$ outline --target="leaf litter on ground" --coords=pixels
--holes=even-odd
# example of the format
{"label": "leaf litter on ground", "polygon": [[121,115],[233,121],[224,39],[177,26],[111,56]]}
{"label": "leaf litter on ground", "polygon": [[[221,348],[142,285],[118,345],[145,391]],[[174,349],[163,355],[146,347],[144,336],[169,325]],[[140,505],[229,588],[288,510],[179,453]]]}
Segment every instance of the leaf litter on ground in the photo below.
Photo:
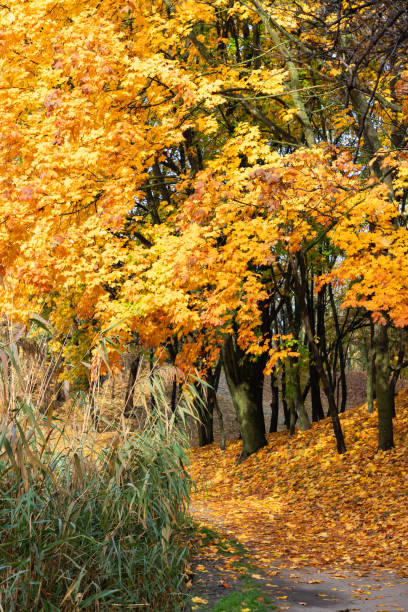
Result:
{"label": "leaf litter on ground", "polygon": [[408,396],[402,392],[397,399],[397,416],[395,420],[395,448],[387,452],[377,452],[377,423],[375,414],[368,414],[364,405],[341,415],[349,452],[341,456],[336,453],[330,422],[326,419],[313,425],[311,430],[297,433],[292,438],[286,431],[268,435],[268,445],[242,463],[237,465],[241,442],[230,442],[223,453],[216,445],[192,450],[190,472],[197,486],[192,498],[192,514],[197,519],[221,529],[236,538],[247,547],[255,563],[269,570],[283,566],[329,568],[334,571],[350,568],[365,571],[393,569],[401,576],[408,576],[406,553],[408,546]]}

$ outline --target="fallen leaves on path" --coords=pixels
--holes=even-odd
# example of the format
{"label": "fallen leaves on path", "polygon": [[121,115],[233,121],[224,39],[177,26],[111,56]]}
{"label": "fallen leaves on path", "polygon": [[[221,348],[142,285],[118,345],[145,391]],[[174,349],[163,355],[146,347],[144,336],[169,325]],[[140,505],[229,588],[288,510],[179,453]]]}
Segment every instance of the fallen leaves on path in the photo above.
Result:
{"label": "fallen leaves on path", "polygon": [[330,421],[322,421],[306,432],[299,432],[292,438],[286,431],[268,435],[268,445],[240,465],[236,464],[241,442],[231,442],[224,453],[215,445],[193,450],[190,471],[197,485],[192,501],[192,513],[197,519],[230,533],[249,549],[258,564],[269,568],[274,564],[278,567],[283,559],[291,566],[375,568],[392,568],[408,576],[407,556],[408,544],[408,395],[401,394],[397,401],[397,417],[395,421],[395,449],[388,452],[377,452],[377,429],[376,414],[368,415],[365,406],[354,409],[341,416],[349,451],[343,455],[336,454]]}

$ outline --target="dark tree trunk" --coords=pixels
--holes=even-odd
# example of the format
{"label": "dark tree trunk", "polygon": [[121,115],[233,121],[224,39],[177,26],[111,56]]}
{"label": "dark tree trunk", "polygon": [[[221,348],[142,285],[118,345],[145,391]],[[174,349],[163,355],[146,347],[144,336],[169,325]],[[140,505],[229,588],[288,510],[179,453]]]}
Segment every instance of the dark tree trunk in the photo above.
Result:
{"label": "dark tree trunk", "polygon": [[198,440],[199,447],[205,446],[214,442],[213,423],[213,413],[214,405],[210,402],[205,402],[205,395],[201,390],[200,399],[197,403],[198,423],[197,422]]}
{"label": "dark tree trunk", "polygon": [[375,383],[375,354],[374,331],[374,325],[370,317],[370,337],[368,351],[367,384],[367,408],[369,413],[373,413],[374,409]]}
{"label": "dark tree trunk", "polygon": [[177,375],[175,374],[173,378],[172,386],[171,401],[171,409],[172,413],[176,413],[178,395],[177,390],[178,392],[178,386]]}
{"label": "dark tree trunk", "polygon": [[341,413],[345,412],[347,400],[347,390],[346,367],[346,361],[344,351],[342,334],[339,323],[336,305],[331,284],[328,288],[330,301],[337,338],[337,343],[336,347],[339,356],[340,372],[341,398],[341,402],[340,411]]}
{"label": "dark tree trunk", "polygon": [[307,430],[311,428],[311,423],[305,408],[302,394],[301,387],[298,363],[298,357],[290,357],[291,368],[292,390],[292,404],[297,417],[294,423],[292,414],[291,417],[291,428],[290,426],[291,435],[293,435],[296,421],[299,420],[300,429],[303,431]]}
{"label": "dark tree trunk", "polygon": [[[320,389],[320,383],[318,371],[315,364],[313,356],[313,352],[309,342],[308,341],[309,357],[309,371],[310,387],[312,411],[312,421],[315,422],[324,418],[324,413],[322,405]],[[316,312],[314,294],[314,281],[312,276],[310,287],[307,293],[306,299],[310,324],[313,336],[315,336],[316,330],[315,320],[316,318]]]}
{"label": "dark tree trunk", "polygon": [[214,368],[209,368],[206,374],[206,381],[207,385],[200,390],[200,396],[201,400],[197,408],[199,418],[198,431],[199,445],[204,446],[214,442],[214,413],[216,413],[219,421],[220,431],[220,448],[225,451],[225,433],[224,429],[223,416],[218,404],[217,393],[220,377],[222,365],[220,360]]}
{"label": "dark tree trunk", "polygon": [[[333,395],[335,386],[334,383],[327,350],[326,333],[325,310],[326,312],[326,295],[327,287],[323,286],[317,297],[317,323],[316,328],[318,340],[318,344],[319,356],[322,364],[326,366],[325,373],[333,390]],[[316,346],[315,340],[314,339],[311,347],[313,351]],[[317,365],[316,361],[315,359],[316,367]]]}
{"label": "dark tree trunk", "polygon": [[347,401],[347,389],[346,366],[346,362],[345,360],[342,341],[340,340],[339,348],[340,368],[341,397],[340,413],[344,413],[346,409]]}
{"label": "dark tree trunk", "polygon": [[149,359],[149,379],[151,387],[150,400],[150,404],[152,411],[156,406],[156,401],[155,396],[153,391],[154,373],[154,350],[152,349],[150,350]]}
{"label": "dark tree trunk", "polygon": [[242,451],[240,461],[267,444],[265,433],[265,427],[262,400],[263,383],[264,379],[263,371],[265,364],[265,357],[256,359],[244,353],[237,344],[235,337],[229,336],[224,345],[222,353],[223,364],[226,378],[236,412],[242,437]]}
{"label": "dark tree trunk", "polygon": [[310,355],[309,362],[310,387],[311,391],[312,415],[312,421],[317,422],[325,417],[322,405],[321,398],[320,390],[319,377],[318,371],[313,361],[312,355]]}
{"label": "dark tree trunk", "polygon": [[281,379],[281,387],[282,405],[284,413],[284,422],[287,429],[290,429],[290,411],[288,406],[287,397],[287,384],[286,377],[287,369],[285,364],[282,364]]}
{"label": "dark tree trunk", "polygon": [[394,446],[393,435],[393,399],[390,384],[390,370],[388,330],[386,325],[380,325],[376,324],[374,334],[376,359],[375,357],[376,377],[376,388],[378,421],[378,450],[389,450]]}
{"label": "dark tree trunk", "polygon": [[124,412],[124,417],[131,417],[134,407],[134,391],[138,373],[140,361],[140,356],[132,356],[130,364],[129,373],[125,395]]}
{"label": "dark tree trunk", "polygon": [[333,429],[335,436],[337,445],[337,449],[340,454],[345,453],[346,449],[344,437],[337,409],[337,406],[335,401],[334,392],[329,380],[324,371],[325,370],[321,362],[319,366],[321,373],[320,373],[325,393],[328,401],[329,407],[328,414],[332,421]]}
{"label": "dark tree trunk", "polygon": [[[290,357],[288,365],[288,370],[290,378],[291,401],[290,430],[291,435],[294,435],[296,421],[299,420],[301,430],[309,429],[311,426],[310,420],[305,409],[303,396],[301,386],[299,371],[298,357]],[[295,297],[294,308],[291,300],[289,296],[286,301],[286,309],[289,325],[289,329],[292,334],[294,339],[299,342],[302,318],[302,303],[299,298],[301,297],[298,293]]]}
{"label": "dark tree trunk", "polygon": [[[332,311],[334,324],[336,331],[337,340],[336,347],[336,352],[338,352],[340,365],[340,379],[341,397],[340,412],[345,412],[347,403],[347,389],[346,366],[346,359],[344,353],[343,338],[337,313],[336,303],[334,299],[333,290],[331,285],[329,285],[329,293],[330,303]],[[334,365],[332,369],[336,369]],[[335,363],[338,361],[335,358]]]}
{"label": "dark tree trunk", "polygon": [[277,376],[275,367],[272,372],[270,377],[271,387],[271,393],[272,397],[271,404],[271,418],[269,430],[270,433],[277,432],[279,415],[279,390]]}

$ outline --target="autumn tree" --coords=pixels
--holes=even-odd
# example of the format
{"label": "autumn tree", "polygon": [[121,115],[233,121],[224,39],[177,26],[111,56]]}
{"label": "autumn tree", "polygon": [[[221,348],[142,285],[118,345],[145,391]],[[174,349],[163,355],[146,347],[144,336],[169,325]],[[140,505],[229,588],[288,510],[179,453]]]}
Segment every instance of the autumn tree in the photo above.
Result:
{"label": "autumn tree", "polygon": [[[348,342],[362,325],[373,324],[371,379],[375,364],[380,449],[392,447],[393,388],[404,362],[405,336],[394,329],[407,327],[406,249],[407,115],[408,80],[406,68],[407,10],[390,2],[272,2],[268,0],[197,0],[140,2],[30,2],[10,0],[0,8],[2,61],[1,84],[0,264],[5,286],[1,308],[22,321],[32,312],[47,313],[58,333],[75,339],[63,348],[65,363],[80,363],[82,354],[92,351],[94,367],[106,361],[100,339],[113,367],[119,363],[120,347],[136,338],[142,347],[168,357],[187,375],[196,369],[211,379],[222,362],[241,428],[244,457],[266,444],[262,397],[264,375],[272,373],[275,387],[286,382],[291,415],[305,430],[311,423],[303,404],[310,387],[314,420],[322,417],[320,386],[325,391],[339,452],[346,451],[338,411],[344,409],[347,391],[345,373]],[[389,362],[389,339],[399,346],[396,367]],[[298,373],[306,362],[310,380],[304,384]],[[335,394],[341,385],[342,404]]]}

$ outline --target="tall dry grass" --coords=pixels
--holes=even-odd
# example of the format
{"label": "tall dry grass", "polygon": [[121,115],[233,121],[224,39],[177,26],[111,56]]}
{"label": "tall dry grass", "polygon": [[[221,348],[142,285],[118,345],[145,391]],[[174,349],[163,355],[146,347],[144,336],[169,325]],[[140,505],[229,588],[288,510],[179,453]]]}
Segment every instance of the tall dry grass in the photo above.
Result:
{"label": "tall dry grass", "polygon": [[138,609],[171,611],[182,610],[185,602],[184,576],[187,552],[182,536],[191,483],[184,469],[186,438],[176,421],[182,424],[193,411],[194,388],[186,386],[174,414],[169,410],[165,390],[159,377],[152,380],[150,391],[155,401],[146,408],[142,431],[131,432],[123,419],[104,437],[93,428],[89,397],[77,393],[69,401],[69,414],[44,411],[43,406],[54,363],[46,357],[47,333],[36,348],[32,348],[34,365],[29,365],[21,335],[17,340],[14,329],[2,335],[0,348],[1,394],[2,407],[0,433],[0,610],[107,610]]}

